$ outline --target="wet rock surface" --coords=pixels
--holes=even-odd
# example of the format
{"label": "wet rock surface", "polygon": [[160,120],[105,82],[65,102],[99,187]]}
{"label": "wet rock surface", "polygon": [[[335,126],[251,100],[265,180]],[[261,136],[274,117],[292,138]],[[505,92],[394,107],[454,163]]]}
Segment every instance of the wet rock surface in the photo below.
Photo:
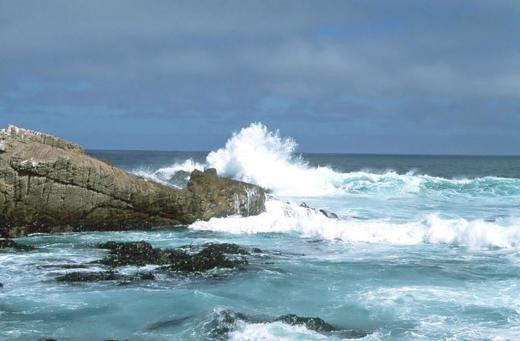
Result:
{"label": "wet rock surface", "polygon": [[[81,271],[71,272],[55,277],[58,282],[86,282],[109,281],[132,282],[142,280],[155,280],[154,272],[167,273],[201,273],[215,269],[234,269],[249,264],[245,256],[250,254],[248,250],[236,244],[224,243],[220,244],[208,243],[197,246],[185,246],[174,249],[165,249],[153,248],[151,244],[143,241],[133,242],[121,242],[109,241],[96,246],[108,250],[108,254],[103,258],[90,264],[94,265],[99,264],[111,270],[103,271]],[[159,265],[154,271],[138,272],[132,275],[125,275],[118,272],[117,268],[125,266],[132,266],[141,267],[148,265]],[[66,269],[71,269],[89,267],[85,264],[64,264],[60,266],[52,265],[50,267]]]}
{"label": "wet rock surface", "polygon": [[132,275],[123,275],[119,273],[112,271],[103,271],[99,272],[73,272],[62,275],[57,277],[56,280],[59,282],[88,282],[111,281],[125,281],[148,280],[154,280],[155,276],[150,272],[139,272]]}
{"label": "wet rock surface", "polygon": [[336,213],[323,209],[319,209],[311,207],[306,203],[304,202],[303,201],[300,205],[300,207],[307,208],[305,209],[310,210],[314,212],[318,212],[325,216],[326,217],[332,219],[339,219],[339,217]]}
{"label": "wet rock surface", "polygon": [[281,315],[277,320],[292,325],[304,325],[307,329],[319,332],[328,332],[337,330],[337,328],[318,317],[301,317],[294,314]]}
{"label": "wet rock surface", "polygon": [[0,130],[0,235],[15,236],[38,232],[52,232],[98,230],[121,230],[185,224],[189,224],[197,220],[207,220],[213,217],[221,217],[233,214],[254,215],[264,211],[265,193],[260,187],[241,182],[219,177],[215,170],[193,171],[185,189],[178,189],[153,182],[125,172],[105,162],[87,155],[80,146],[50,135],[12,126]]}
{"label": "wet rock surface", "polygon": [[[115,242],[112,241],[98,245],[99,248],[109,249],[109,254],[99,262],[102,264],[114,267],[129,265],[139,266],[150,265],[163,265],[162,270],[185,272],[202,272],[210,270],[214,268],[235,268],[247,264],[247,260],[241,256],[250,254],[247,250],[235,244],[203,244],[201,248],[198,252],[189,252],[192,246],[187,246],[176,249],[160,249],[154,248],[148,243],[143,241],[137,242]],[[240,257],[230,257],[230,255],[237,255]]]}
{"label": "wet rock surface", "polygon": [[227,339],[228,334],[237,329],[239,321],[250,323],[259,323],[282,322],[291,325],[297,326],[299,325],[311,330],[327,336],[351,339],[363,338],[370,334],[370,331],[337,327],[318,317],[305,317],[292,314],[283,315],[273,319],[262,317],[253,317],[242,313],[229,310],[220,310],[215,315],[212,321],[206,325],[208,334],[215,338],[222,339]]}
{"label": "wet rock surface", "polygon": [[28,245],[20,244],[11,239],[0,239],[0,249],[10,249],[16,251],[32,251],[36,249],[35,247]]}

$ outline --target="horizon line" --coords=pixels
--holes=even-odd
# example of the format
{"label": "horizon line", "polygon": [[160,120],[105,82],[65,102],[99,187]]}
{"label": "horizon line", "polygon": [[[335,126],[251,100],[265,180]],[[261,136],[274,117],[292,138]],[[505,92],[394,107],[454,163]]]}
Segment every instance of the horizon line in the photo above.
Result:
{"label": "horizon line", "polygon": [[[340,155],[363,156],[438,156],[461,157],[520,157],[520,154],[473,154],[451,153],[446,154],[432,153],[426,153],[422,154],[416,153],[393,153],[371,152],[315,152],[299,151],[294,154],[319,155],[317,154],[326,155]],[[212,150],[179,150],[159,149],[155,150],[151,149],[110,149],[88,148],[84,148],[85,151],[98,152],[169,152],[192,153],[210,153]]]}

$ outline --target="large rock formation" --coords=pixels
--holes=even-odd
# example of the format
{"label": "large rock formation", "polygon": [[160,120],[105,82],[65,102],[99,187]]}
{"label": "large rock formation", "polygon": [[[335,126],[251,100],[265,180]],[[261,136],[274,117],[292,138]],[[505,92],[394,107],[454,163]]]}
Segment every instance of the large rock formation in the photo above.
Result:
{"label": "large rock formation", "polygon": [[258,186],[218,177],[215,170],[194,171],[185,190],[176,189],[129,174],[105,162],[96,159],[84,153],[83,149],[79,146],[49,135],[12,126],[0,130],[0,232],[12,236],[38,232],[93,230],[119,230],[135,228],[149,228],[153,226],[187,224],[197,221],[234,214],[254,215],[264,211],[265,192]]}

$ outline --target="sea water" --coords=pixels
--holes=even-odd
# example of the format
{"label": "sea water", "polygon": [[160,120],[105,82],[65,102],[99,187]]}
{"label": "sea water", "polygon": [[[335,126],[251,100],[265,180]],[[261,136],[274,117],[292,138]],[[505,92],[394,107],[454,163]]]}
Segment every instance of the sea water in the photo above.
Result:
{"label": "sea water", "polygon": [[[37,251],[23,253],[1,252],[0,258],[0,339],[33,340],[48,338],[63,340],[307,340],[362,338],[368,340],[515,340],[520,339],[520,157],[347,155],[333,154],[297,154],[296,142],[271,131],[261,124],[253,124],[232,135],[222,148],[208,153],[133,151],[89,151],[94,155],[147,179],[176,187],[172,176],[180,170],[215,168],[221,175],[263,186],[269,193],[265,212],[257,216],[217,218],[182,227],[142,231],[37,235],[20,238],[19,242],[37,246]],[[159,275],[156,281],[125,284],[109,282],[71,284],[55,282],[55,276],[72,271],[63,265],[87,264],[104,256],[105,252],[92,246],[107,240],[126,241],[147,241],[156,247],[164,248],[209,242],[228,242],[262,250],[244,270],[215,269],[203,275],[185,276]],[[284,314],[321,318],[337,328],[337,332],[321,333],[275,320]],[[319,209],[335,213],[339,218],[327,218]],[[125,267],[121,271],[130,273],[144,269]],[[88,271],[101,270],[95,265],[88,265]]]}

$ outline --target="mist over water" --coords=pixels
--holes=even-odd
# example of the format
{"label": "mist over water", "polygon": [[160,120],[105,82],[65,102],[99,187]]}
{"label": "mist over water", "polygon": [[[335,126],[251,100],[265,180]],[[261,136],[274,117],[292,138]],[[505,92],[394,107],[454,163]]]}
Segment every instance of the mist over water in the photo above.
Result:
{"label": "mist over water", "polygon": [[[257,184],[270,191],[265,212],[257,216],[216,218],[174,230],[44,235],[29,237],[20,240],[40,247],[40,252],[25,254],[0,254],[0,280],[5,286],[0,291],[0,338],[26,340],[47,336],[60,339],[207,340],[308,340],[363,338],[368,340],[453,339],[457,340],[520,339],[520,157],[395,156],[318,154],[297,154],[295,141],[256,122],[232,135],[222,148],[206,153],[106,151],[91,151],[94,155],[152,181],[180,187],[179,172],[215,168],[220,175]],[[90,246],[106,240],[144,240],[162,248],[209,242],[231,242],[263,251],[243,272],[218,271],[210,276],[160,279],[151,283],[125,286],[103,283],[80,285],[57,285],[51,278],[65,269],[40,266],[91,261],[104,253]],[[323,333],[277,321],[277,317],[284,314],[319,317],[338,328],[336,333]],[[320,209],[338,215],[327,217]],[[128,272],[140,270],[129,267]]]}

